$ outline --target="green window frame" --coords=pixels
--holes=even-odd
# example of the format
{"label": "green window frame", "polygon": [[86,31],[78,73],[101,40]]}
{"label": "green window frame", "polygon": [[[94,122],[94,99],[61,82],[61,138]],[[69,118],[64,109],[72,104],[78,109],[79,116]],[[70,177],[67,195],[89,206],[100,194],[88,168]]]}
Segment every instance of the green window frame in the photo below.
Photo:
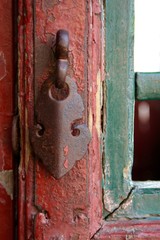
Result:
{"label": "green window frame", "polygon": [[143,181],[145,182],[132,181],[131,173],[132,171],[133,160],[134,126],[134,105],[136,99],[144,100],[145,99],[160,99],[159,83],[156,79],[160,79],[160,74],[146,73],[134,73],[133,61],[134,35],[134,0],[106,0],[105,9],[106,13],[106,98],[106,124],[104,127],[105,155],[103,161],[103,172],[104,178],[103,185],[104,215],[106,219],[131,218],[156,218],[160,216],[160,181]]}

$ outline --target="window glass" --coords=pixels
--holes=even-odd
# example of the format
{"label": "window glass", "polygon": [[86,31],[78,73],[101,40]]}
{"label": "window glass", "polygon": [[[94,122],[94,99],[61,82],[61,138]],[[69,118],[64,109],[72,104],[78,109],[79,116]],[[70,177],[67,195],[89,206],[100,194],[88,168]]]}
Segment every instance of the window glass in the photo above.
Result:
{"label": "window glass", "polygon": [[132,179],[135,181],[159,180],[160,180],[160,143],[159,139],[160,133],[160,101],[151,101],[136,101],[135,108],[135,119],[134,126],[135,124],[134,135],[134,161],[132,173]]}

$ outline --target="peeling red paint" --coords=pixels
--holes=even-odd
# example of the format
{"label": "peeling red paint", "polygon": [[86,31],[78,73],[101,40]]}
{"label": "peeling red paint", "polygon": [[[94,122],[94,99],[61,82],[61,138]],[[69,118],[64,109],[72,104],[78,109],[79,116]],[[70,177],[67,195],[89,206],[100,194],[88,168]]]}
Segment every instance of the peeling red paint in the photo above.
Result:
{"label": "peeling red paint", "polygon": [[65,157],[64,166],[67,170],[68,168],[68,163],[69,165],[67,157],[69,150],[68,146],[67,145],[64,149],[64,155]]}
{"label": "peeling red paint", "polygon": [[67,156],[69,151],[69,150],[68,146],[65,146],[64,151],[64,156]]}
{"label": "peeling red paint", "polygon": [[147,240],[149,239],[156,240],[160,239],[160,226],[159,221],[142,220],[136,221],[138,220],[128,220],[124,221],[105,222],[103,225],[95,235],[92,239],[95,240],[122,240],[126,239],[137,240]]}
{"label": "peeling red paint", "polygon": [[13,170],[2,170],[4,171],[0,171],[0,183],[3,187],[8,195],[8,197],[9,195],[12,201],[13,199]]}
{"label": "peeling red paint", "polygon": [[[28,126],[33,125],[34,107],[33,93],[37,95],[41,85],[47,76],[54,73],[54,62],[52,50],[54,52],[54,37],[58,29],[65,29],[69,31],[70,37],[69,62],[70,60],[68,75],[76,80],[78,90],[82,95],[85,108],[83,119],[87,124],[87,121],[90,109],[95,116],[98,105],[94,99],[97,89],[97,74],[100,70],[101,66],[100,48],[101,33],[101,21],[97,13],[100,4],[96,1],[97,7],[92,7],[96,4],[91,1],[79,0],[71,1],[44,1],[42,0],[35,2],[35,11],[32,10],[32,0],[19,1],[20,10],[19,37],[19,48],[20,54],[19,65],[20,71],[19,76],[20,92],[24,92],[25,96],[20,96],[20,107],[22,123],[21,131],[22,137],[22,143],[20,171],[20,199],[19,212],[20,218],[19,233],[20,240],[25,238],[40,239],[77,239],[88,240],[91,236],[100,226],[102,214],[101,187],[100,141],[96,122],[92,129],[92,141],[89,148],[89,154],[86,154],[85,158],[77,161],[75,166],[65,176],[58,180],[54,179],[32,155],[29,151],[29,146],[27,142]],[[34,51],[33,50],[33,19],[36,19]],[[67,168],[67,157],[69,150],[66,145],[64,152],[66,159],[65,164]],[[45,212],[48,216],[47,222],[43,221]],[[23,8],[27,8],[25,18],[23,14]],[[21,179],[24,172],[26,179]],[[35,55],[35,62],[33,62],[33,52]],[[24,43],[22,35],[26,37]],[[91,15],[95,16],[93,21]],[[33,18],[33,12],[35,12],[35,16]],[[23,200],[27,198],[27,203]],[[96,13],[92,12],[95,8]],[[34,227],[35,232],[31,231]],[[33,91],[33,85],[36,89]],[[35,75],[32,71],[35,70]]]}
{"label": "peeling red paint", "polygon": [[[19,219],[18,230],[18,239],[23,240],[27,239],[46,240],[51,239],[74,240],[105,239],[141,239],[147,239],[148,232],[153,239],[159,236],[159,222],[149,222],[149,225],[143,222],[139,224],[129,221],[121,223],[103,223],[102,218],[101,168],[100,137],[101,130],[100,122],[101,102],[100,89],[104,71],[102,22],[101,13],[101,5],[100,1],[70,0],[65,1],[55,0],[40,0],[36,1],[28,0],[19,0],[18,34],[19,58],[19,108],[21,123],[21,160],[19,168],[19,202],[18,215]],[[69,56],[70,62],[69,76],[75,79],[78,86],[78,90],[81,94],[83,98],[85,109],[83,118],[84,122],[89,122],[89,126],[92,134],[92,140],[89,146],[88,152],[84,158],[76,163],[75,167],[63,177],[58,180],[54,179],[44,168],[42,164],[35,159],[31,152],[29,139],[28,128],[33,125],[34,119],[34,109],[35,99],[37,95],[41,85],[46,78],[54,72],[54,60],[50,50],[54,51],[54,38],[57,31],[62,28],[69,31],[71,44]],[[7,170],[12,169],[12,160],[10,136],[13,111],[12,101],[13,75],[8,73],[12,65],[10,59],[12,50],[8,48],[6,53],[2,47],[6,61],[7,81],[0,81],[1,102],[0,109],[0,135],[5,144],[1,144],[0,151],[2,157],[0,160],[0,170]],[[4,216],[0,223],[0,238],[5,239],[12,239],[12,203],[3,186],[0,184],[0,215]],[[0,20],[7,19],[11,19],[11,11],[7,16],[5,11],[1,11]],[[4,37],[4,32],[5,20],[0,29],[1,37]],[[67,162],[67,157],[69,150],[66,145],[64,152]],[[130,233],[133,226],[138,231],[134,234]],[[3,67],[0,71],[2,77],[5,71]],[[3,1],[0,8],[4,7],[7,1]],[[1,236],[1,231],[5,229],[5,235]],[[7,4],[6,10],[10,9]],[[4,39],[0,39],[4,43]],[[150,227],[151,231],[147,231]],[[143,233],[144,230],[147,234]]]}
{"label": "peeling red paint", "polygon": [[14,225],[13,218],[13,166],[11,138],[11,130],[13,114],[13,88],[14,84],[13,69],[13,61],[12,63],[13,55],[12,49],[13,45],[12,35],[13,29],[12,20],[13,2],[9,1],[2,0],[0,4],[0,66],[0,239],[12,240],[13,238]]}
{"label": "peeling red paint", "polygon": [[[99,131],[102,131],[99,129],[98,122],[100,121],[100,110],[101,106],[99,101],[96,100],[99,99],[95,96],[102,93],[98,92],[98,91],[103,80],[104,65],[103,52],[102,45],[101,45],[103,37],[102,25],[101,18],[101,6],[98,1],[94,1],[91,8],[89,10],[88,14],[89,24],[88,22],[89,27],[88,44],[89,47],[88,74],[89,83],[88,88],[88,95],[89,100],[88,102],[90,127],[92,132],[92,141],[89,148],[89,164],[90,162],[89,171],[90,169],[89,176],[90,176],[89,181],[90,182],[89,189],[90,194],[89,195],[89,202],[92,203],[90,209],[90,236],[93,236],[96,230],[100,228],[102,219],[102,201],[101,180],[102,178],[101,167],[100,138]],[[98,110],[99,114],[97,114],[97,108]],[[99,98],[103,98],[100,95]],[[100,76],[98,77],[99,72]]]}
{"label": "peeling red paint", "polygon": [[68,159],[65,159],[64,164],[64,166],[67,170],[68,168]]}
{"label": "peeling red paint", "polygon": [[[86,19],[85,12],[86,10],[85,1],[66,1],[55,3],[48,1],[48,4],[42,4],[42,2],[37,3],[36,8],[36,16],[38,20],[36,26],[36,34],[41,44],[48,44],[49,38],[53,37],[58,30],[64,28],[74,34],[70,34],[70,75],[74,77],[77,81],[77,86],[78,84],[79,91],[84,91],[84,83],[83,79],[84,77],[82,73],[82,68],[84,68],[84,62],[85,53],[84,55],[85,48],[84,42]],[[76,36],[79,36],[76,41],[75,40]],[[77,15],[77,9],[79,10]],[[83,43],[81,40],[83,37]],[[57,24],[52,24],[55,23]]]}
{"label": "peeling red paint", "polygon": [[[34,239],[33,226],[33,216],[37,214],[37,210],[32,202],[33,196],[33,163],[28,153],[29,149],[29,141],[27,132],[28,126],[26,122],[26,118],[32,118],[33,111],[30,111],[30,115],[26,116],[26,107],[33,100],[33,36],[32,38],[33,31],[33,8],[32,1],[18,1],[19,18],[18,27],[18,46],[19,58],[18,62],[19,72],[19,92],[23,94],[18,94],[19,106],[19,111],[21,122],[20,131],[21,129],[21,161],[19,167],[19,188],[18,211],[18,239],[22,240],[25,239]],[[27,16],[24,12],[24,8],[27,13]],[[32,71],[28,71],[27,69],[31,69]],[[25,200],[27,197],[27,203]]]}

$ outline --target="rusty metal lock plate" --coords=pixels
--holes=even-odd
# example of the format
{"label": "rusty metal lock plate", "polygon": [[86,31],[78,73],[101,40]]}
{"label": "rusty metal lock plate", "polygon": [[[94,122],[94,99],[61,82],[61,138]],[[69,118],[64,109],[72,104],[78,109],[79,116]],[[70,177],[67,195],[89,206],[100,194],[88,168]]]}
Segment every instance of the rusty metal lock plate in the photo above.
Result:
{"label": "rusty metal lock plate", "polygon": [[60,100],[57,98],[62,94],[55,94],[52,88],[56,88],[55,87],[51,79],[44,82],[41,89],[39,96],[37,100],[36,109],[36,125],[31,129],[30,134],[31,141],[33,149],[35,154],[41,161],[48,171],[57,179],[63,176],[74,166],[75,162],[83,157],[87,150],[87,146],[90,140],[90,134],[89,130],[85,124],[80,124],[75,126],[76,120],[82,119],[82,115],[84,108],[81,96],[77,92],[77,87],[75,82],[70,78],[66,76],[66,81],[67,93],[63,100],[60,96]]}

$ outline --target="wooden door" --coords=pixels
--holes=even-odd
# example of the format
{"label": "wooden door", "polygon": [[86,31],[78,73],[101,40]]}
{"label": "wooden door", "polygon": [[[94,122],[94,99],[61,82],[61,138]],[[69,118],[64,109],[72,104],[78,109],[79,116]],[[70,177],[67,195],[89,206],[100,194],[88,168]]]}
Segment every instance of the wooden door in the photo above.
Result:
{"label": "wooden door", "polygon": [[[103,66],[101,41],[102,37],[101,22],[102,7],[99,1],[69,0],[65,1],[42,0],[38,1],[24,0],[26,1],[19,0],[18,30],[19,76],[19,107],[20,121],[21,143],[21,158],[19,166],[19,216],[18,235],[19,239],[84,239],[90,239],[100,227],[102,212],[100,140],[101,124],[102,70]],[[55,179],[45,167],[43,163],[34,155],[34,150],[29,138],[30,130],[36,121],[35,117],[36,101],[43,83],[50,77],[54,78],[55,62],[55,39],[57,31],[61,29],[68,31],[69,35],[69,67],[67,75],[77,83],[78,92],[82,97],[84,106],[83,117],[81,121],[87,125],[92,136],[92,140],[85,155],[81,160],[77,161],[73,168],[60,179]]]}
{"label": "wooden door", "polygon": [[[0,54],[0,81],[1,93],[0,97],[1,117],[1,143],[0,147],[1,155],[0,185],[1,189],[0,194],[0,212],[3,217],[0,221],[1,225],[0,234],[2,239],[14,239],[51,240],[62,240],[117,239],[160,239],[160,223],[155,213],[153,220],[153,211],[160,207],[157,200],[151,209],[152,197],[158,197],[159,192],[158,187],[155,191],[136,188],[130,185],[130,177],[129,173],[131,165],[127,168],[126,163],[130,163],[133,135],[133,110],[135,94],[135,84],[132,66],[132,50],[133,24],[131,16],[133,12],[133,1],[122,0],[124,1],[108,0],[104,1],[66,0],[62,1],[52,0],[19,0],[14,14],[16,29],[13,33],[12,20],[12,6],[4,0],[0,8],[2,13],[0,18],[3,25],[1,36],[2,47]],[[37,100],[40,95],[43,84],[50,77],[54,79],[56,64],[55,44],[56,32],[61,29],[68,31],[70,36],[69,47],[69,66],[67,74],[77,85],[78,93],[83,98],[84,109],[81,122],[87,125],[91,134],[91,139],[84,157],[76,162],[72,169],[59,179],[55,179],[35,153],[31,139],[31,131],[36,121]],[[10,139],[19,139],[20,145],[19,152],[12,157],[12,148],[15,142]],[[13,116],[19,114],[19,131],[12,129]],[[13,194],[13,161],[14,163],[14,181],[16,190]],[[16,87],[16,74],[18,78],[18,87]],[[140,200],[136,206],[136,196]],[[13,55],[12,46],[15,50],[13,62]],[[12,41],[16,35],[18,41]],[[13,196],[14,194],[15,203],[13,208]],[[115,135],[120,141],[114,140]],[[19,57],[16,63],[16,53]],[[18,131],[20,135],[16,138]],[[149,208],[152,212],[148,214]],[[136,217],[140,211],[140,216]]]}
{"label": "wooden door", "polygon": [[14,85],[16,81],[16,76],[14,71],[13,56],[13,47],[14,39],[13,35],[14,29],[13,15],[12,15],[14,8],[12,1],[8,1],[2,0],[0,4],[0,239],[12,240],[14,233],[14,228],[16,228],[16,221],[14,226],[14,215],[13,213],[14,209],[13,194],[14,190],[13,175],[14,175],[13,168],[12,143],[12,123],[15,112],[14,111],[13,94],[14,96]]}

